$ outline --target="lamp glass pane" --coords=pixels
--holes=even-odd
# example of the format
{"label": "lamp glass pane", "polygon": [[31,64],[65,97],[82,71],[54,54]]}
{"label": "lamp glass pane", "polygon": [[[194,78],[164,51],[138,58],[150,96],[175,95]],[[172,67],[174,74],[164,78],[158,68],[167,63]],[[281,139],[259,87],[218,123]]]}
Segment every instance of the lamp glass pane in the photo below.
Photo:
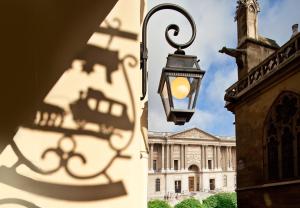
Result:
{"label": "lamp glass pane", "polygon": [[174,109],[179,110],[192,110],[196,95],[199,78],[191,77],[185,77],[181,76],[177,77],[173,76],[169,76],[170,87],[171,87],[172,98]]}
{"label": "lamp glass pane", "polygon": [[164,82],[163,88],[160,94],[166,114],[168,116],[170,112],[170,105],[168,91],[166,82]]}
{"label": "lamp glass pane", "polygon": [[199,78],[193,78],[191,82],[191,86],[192,88],[190,96],[191,97],[190,100],[189,109],[191,109],[195,108],[196,103],[198,94],[200,89],[200,83],[201,79]]}

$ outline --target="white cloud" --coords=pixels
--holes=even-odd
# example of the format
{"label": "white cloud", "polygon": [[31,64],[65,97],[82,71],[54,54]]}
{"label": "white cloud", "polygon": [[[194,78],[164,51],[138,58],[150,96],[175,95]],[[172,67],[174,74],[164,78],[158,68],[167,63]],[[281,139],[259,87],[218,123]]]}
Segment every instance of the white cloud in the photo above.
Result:
{"label": "white cloud", "polygon": [[271,0],[265,0],[265,7],[262,7],[261,12],[259,18],[259,29],[260,33],[266,37],[274,39],[281,45],[288,41],[292,35],[292,31],[291,29],[292,25],[296,23],[300,23],[300,15],[299,11],[300,5],[300,0],[291,0],[277,1],[270,7]]}
{"label": "white cloud", "polygon": [[205,97],[211,101],[212,103],[225,105],[224,104],[224,98],[225,90],[229,87],[235,82],[237,81],[237,69],[232,67],[232,65],[228,65],[226,68],[226,66],[218,69],[215,73],[213,77],[209,82],[208,86],[205,89],[203,93],[205,93]]}

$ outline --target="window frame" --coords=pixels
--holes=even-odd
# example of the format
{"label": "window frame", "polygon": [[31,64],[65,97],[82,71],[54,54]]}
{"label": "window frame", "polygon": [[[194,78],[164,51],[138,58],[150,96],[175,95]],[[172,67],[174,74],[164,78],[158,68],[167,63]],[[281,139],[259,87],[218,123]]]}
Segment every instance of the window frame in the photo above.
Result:
{"label": "window frame", "polygon": [[[267,115],[265,119],[264,125],[263,150],[263,163],[265,179],[266,183],[278,182],[290,180],[295,180],[300,178],[300,157],[296,157],[300,155],[300,139],[298,135],[300,126],[297,123],[300,118],[300,94],[290,91],[282,91],[277,97],[272,104]],[[292,158],[293,162],[289,160],[289,162],[293,167],[292,176],[289,175],[285,176],[283,168],[288,166],[285,164],[283,152],[284,150],[283,142],[287,139],[283,139],[291,137],[293,141],[288,141],[291,147],[293,154],[285,157],[288,158]],[[288,122],[285,122],[282,118],[278,120],[277,116],[281,113],[279,111],[284,107],[286,100],[295,98],[296,102],[294,106],[288,105],[287,106],[295,109],[295,113],[288,118]],[[284,131],[289,131],[290,136],[284,137],[283,133],[288,133]],[[273,158],[278,163],[274,164],[274,161],[270,162],[268,161]],[[290,164],[288,172],[291,170]],[[270,151],[271,148],[274,152]],[[276,173],[275,168],[277,171]]]}
{"label": "window frame", "polygon": [[179,160],[175,160],[173,161],[174,165],[174,170],[179,170]]}
{"label": "window frame", "polygon": [[155,181],[155,192],[160,192],[161,187],[160,186],[160,178],[156,178]]}
{"label": "window frame", "polygon": [[208,159],[208,163],[207,166],[208,164],[208,169],[210,170],[214,169],[212,167],[212,160],[210,159]]}
{"label": "window frame", "polygon": [[155,171],[159,170],[157,168],[157,160],[155,158],[152,162],[152,166],[154,171]]}

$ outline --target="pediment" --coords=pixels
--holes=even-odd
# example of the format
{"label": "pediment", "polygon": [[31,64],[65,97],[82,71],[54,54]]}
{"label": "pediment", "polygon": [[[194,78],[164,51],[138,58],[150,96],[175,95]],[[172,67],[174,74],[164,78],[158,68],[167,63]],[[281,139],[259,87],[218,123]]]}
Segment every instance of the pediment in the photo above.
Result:
{"label": "pediment", "polygon": [[197,128],[192,128],[194,129],[191,129],[180,132],[175,133],[170,136],[170,138],[174,138],[191,139],[202,139],[215,141],[219,141],[220,139],[204,131]]}

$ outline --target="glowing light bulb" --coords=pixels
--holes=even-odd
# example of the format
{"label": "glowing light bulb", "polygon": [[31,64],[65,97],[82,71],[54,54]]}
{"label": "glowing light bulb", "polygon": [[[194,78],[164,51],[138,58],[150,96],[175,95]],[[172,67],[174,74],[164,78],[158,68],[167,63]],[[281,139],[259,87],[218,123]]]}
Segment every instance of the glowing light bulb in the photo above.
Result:
{"label": "glowing light bulb", "polygon": [[171,91],[173,96],[178,99],[183,99],[189,94],[190,90],[190,84],[187,78],[183,77],[178,77],[174,79],[171,84]]}

